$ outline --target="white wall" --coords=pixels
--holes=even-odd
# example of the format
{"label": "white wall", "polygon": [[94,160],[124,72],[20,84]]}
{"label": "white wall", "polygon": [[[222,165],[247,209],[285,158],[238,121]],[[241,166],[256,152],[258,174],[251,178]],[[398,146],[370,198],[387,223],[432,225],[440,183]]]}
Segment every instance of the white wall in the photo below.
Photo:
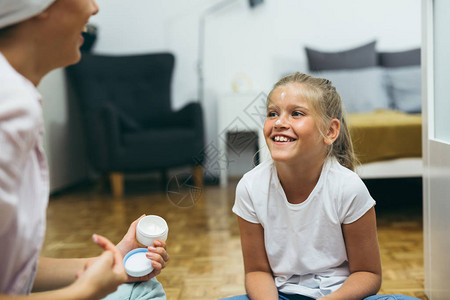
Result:
{"label": "white wall", "polygon": [[[420,46],[420,0],[271,0],[267,0],[260,6],[251,10],[246,0],[227,0],[229,4],[205,17],[204,78],[205,100],[204,104],[208,143],[216,140],[216,102],[219,96],[232,91],[231,82],[239,73],[243,73],[251,79],[253,89],[257,91],[268,91],[273,83],[284,73],[296,70],[306,71],[306,62],[303,47],[306,45],[324,50],[343,50],[377,39],[377,49],[386,51],[404,50]],[[94,49],[95,53],[112,54],[123,54],[149,52],[170,51],[176,55],[176,66],[173,87],[173,106],[176,110],[189,101],[197,98],[198,78],[197,62],[198,56],[199,19],[203,12],[222,0],[155,0],[151,1],[137,0],[97,0],[101,11],[90,20],[99,27],[99,38]]]}
{"label": "white wall", "polygon": [[41,82],[38,88],[43,97],[43,111],[45,123],[45,135],[44,144],[49,163],[50,179],[50,186],[52,192],[66,187],[71,184],[84,180],[87,176],[87,164],[85,156],[81,119],[78,105],[68,99],[67,95],[64,72],[64,69],[57,69],[47,75]]}

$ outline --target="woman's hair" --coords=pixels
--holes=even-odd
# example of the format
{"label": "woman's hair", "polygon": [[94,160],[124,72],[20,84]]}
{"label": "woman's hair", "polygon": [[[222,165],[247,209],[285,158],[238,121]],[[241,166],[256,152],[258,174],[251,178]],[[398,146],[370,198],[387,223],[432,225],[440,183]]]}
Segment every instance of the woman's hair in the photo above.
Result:
{"label": "woman's hair", "polygon": [[15,25],[11,25],[3,28],[0,28],[0,38],[5,37],[16,27],[16,23]]}
{"label": "woman's hair", "polygon": [[320,132],[324,138],[327,138],[325,130],[327,130],[332,119],[337,119],[340,123],[340,130],[338,138],[334,142],[328,149],[328,156],[334,156],[344,166],[353,171],[357,161],[354,153],[353,146],[348,127],[345,119],[345,115],[341,98],[336,89],[328,79],[316,78],[309,75],[297,72],[291,75],[285,76],[276,83],[268,96],[268,102],[270,101],[273,91],[279,87],[294,83],[299,84],[303,87],[300,92],[307,99],[308,103],[312,106]]}

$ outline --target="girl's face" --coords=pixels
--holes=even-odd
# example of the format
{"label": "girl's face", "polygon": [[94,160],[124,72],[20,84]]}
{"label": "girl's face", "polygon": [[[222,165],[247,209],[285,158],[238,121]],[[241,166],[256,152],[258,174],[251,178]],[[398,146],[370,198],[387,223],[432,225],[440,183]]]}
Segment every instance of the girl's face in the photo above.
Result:
{"label": "girl's face", "polygon": [[301,95],[300,90],[304,87],[300,84],[295,83],[291,83],[284,86],[279,87],[274,90],[269,101],[267,111],[267,115],[264,126],[264,135],[273,160],[276,162],[302,163],[309,163],[316,159],[322,159],[325,157],[327,146],[317,126],[312,109],[307,100]]}
{"label": "girl's face", "polygon": [[79,49],[83,42],[82,33],[91,16],[98,12],[98,7],[95,0],[56,0],[43,14],[46,21],[48,36],[49,53],[55,55],[51,58],[61,66],[72,64],[78,62],[81,57]]}

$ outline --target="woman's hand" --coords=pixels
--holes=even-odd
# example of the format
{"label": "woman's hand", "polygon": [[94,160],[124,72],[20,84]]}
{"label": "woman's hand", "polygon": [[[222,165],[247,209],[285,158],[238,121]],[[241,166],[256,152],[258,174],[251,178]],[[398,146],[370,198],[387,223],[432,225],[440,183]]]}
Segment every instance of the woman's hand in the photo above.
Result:
{"label": "woman's hand", "polygon": [[[151,273],[145,276],[141,277],[134,277],[128,276],[127,282],[137,282],[146,281],[160,274],[161,270],[166,267],[166,263],[169,259],[169,256],[166,250],[166,246],[165,242],[159,240],[155,240],[152,246],[151,245],[146,249],[150,252],[146,253],[146,257],[152,260],[152,265],[154,269]],[[123,257],[130,251],[136,248],[139,248],[140,246],[136,240],[136,228],[138,223],[140,219],[146,215],[142,215],[142,216],[133,222],[130,226],[127,232],[121,241],[117,244],[117,248],[121,253]]]}
{"label": "woman's hand", "polygon": [[73,289],[75,293],[83,293],[83,298],[90,299],[100,299],[115,291],[119,285],[125,282],[127,278],[123,263],[123,259],[119,251],[109,240],[102,236],[98,235],[93,235],[93,241],[105,250],[100,256],[90,260],[85,265],[84,270],[77,274],[77,279],[69,288]]}
{"label": "woman's hand", "polygon": [[166,251],[166,244],[162,241],[156,240],[153,245],[148,247],[149,252],[145,254],[147,258],[151,259],[151,263],[154,269],[151,273],[145,276],[141,277],[134,277],[128,276],[127,282],[137,282],[146,281],[160,274],[162,269],[166,267],[166,263],[169,259],[169,255]]}
{"label": "woman's hand", "polygon": [[136,239],[136,229],[137,225],[141,218],[145,217],[145,215],[143,215],[140,217],[132,223],[131,224],[127,232],[122,239],[116,246],[119,251],[121,252],[123,258],[130,251],[132,250],[140,247]]}

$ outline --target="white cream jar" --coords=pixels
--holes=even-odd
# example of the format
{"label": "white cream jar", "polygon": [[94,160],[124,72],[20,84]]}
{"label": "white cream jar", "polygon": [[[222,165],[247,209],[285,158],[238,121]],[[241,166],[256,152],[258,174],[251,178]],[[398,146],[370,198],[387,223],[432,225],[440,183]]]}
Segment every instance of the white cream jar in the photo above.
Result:
{"label": "white cream jar", "polygon": [[159,216],[153,215],[149,215],[140,219],[137,225],[136,232],[136,237],[137,241],[143,245],[148,246],[152,246],[155,240],[160,240],[165,242],[167,240],[168,232],[168,226],[165,220]]}

